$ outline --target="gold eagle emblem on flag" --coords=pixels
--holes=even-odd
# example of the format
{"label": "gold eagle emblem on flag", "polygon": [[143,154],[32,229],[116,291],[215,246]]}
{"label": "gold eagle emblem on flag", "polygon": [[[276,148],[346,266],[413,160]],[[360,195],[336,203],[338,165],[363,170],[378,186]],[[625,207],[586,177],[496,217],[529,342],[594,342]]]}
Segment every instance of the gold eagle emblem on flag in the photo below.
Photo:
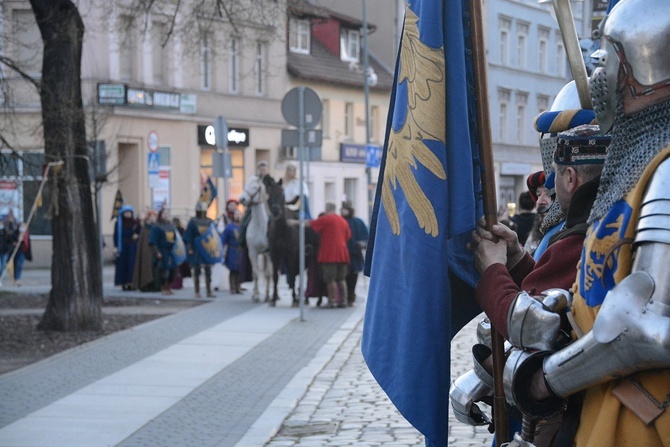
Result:
{"label": "gold eagle emblem on flag", "polygon": [[407,9],[400,56],[401,60],[397,83],[407,82],[407,117],[400,131],[391,130],[388,143],[382,190],[382,200],[393,234],[400,235],[401,224],[397,206],[392,189],[401,188],[412,211],[418,221],[420,228],[434,237],[439,234],[438,222],[433,205],[417,181],[414,174],[418,163],[424,166],[439,179],[446,180],[446,172],[440,160],[425,144],[424,140],[434,140],[445,143],[445,63],[443,47],[437,48],[429,47],[421,41],[417,24],[418,18],[411,9]]}

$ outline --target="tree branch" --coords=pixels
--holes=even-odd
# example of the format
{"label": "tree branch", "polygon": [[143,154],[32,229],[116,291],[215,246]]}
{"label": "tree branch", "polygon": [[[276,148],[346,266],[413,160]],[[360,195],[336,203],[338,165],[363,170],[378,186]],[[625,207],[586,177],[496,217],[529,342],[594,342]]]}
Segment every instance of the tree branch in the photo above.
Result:
{"label": "tree branch", "polygon": [[39,93],[41,87],[40,82],[24,71],[11,59],[4,56],[0,54],[0,62],[19,74],[20,77],[25,80],[32,84],[36,89]]}

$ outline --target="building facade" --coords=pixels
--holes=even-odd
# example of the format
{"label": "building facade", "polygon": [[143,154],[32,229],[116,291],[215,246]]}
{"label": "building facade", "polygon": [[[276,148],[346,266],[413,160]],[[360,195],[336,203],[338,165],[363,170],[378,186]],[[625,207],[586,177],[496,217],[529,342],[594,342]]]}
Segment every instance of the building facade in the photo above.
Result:
{"label": "building facade", "polygon": [[[383,145],[392,80],[405,6],[404,0],[367,0],[369,62],[375,76],[369,76],[367,102],[363,69],[362,9],[360,0],[293,0],[270,2],[267,9],[233,24],[214,14],[181,27],[186,31],[176,33],[168,13],[145,16],[120,5],[89,1],[79,6],[86,27],[82,65],[82,91],[89,120],[87,134],[92,150],[92,169],[104,174],[98,202],[107,256],[111,254],[113,223],[110,219],[117,189],[138,212],[167,205],[174,214],[185,219],[191,216],[202,185],[209,175],[214,178],[220,195],[209,210],[210,217],[218,216],[226,197],[237,198],[259,160],[268,161],[273,176],[282,177],[287,162],[298,164],[298,148],[282,143],[282,129],[290,128],[281,113],[282,98],[294,87],[305,86],[315,90],[323,105],[320,149],[311,149],[304,170],[310,193],[310,208],[316,216],[327,201],[351,200],[359,216],[368,221],[369,195],[376,190],[377,169],[366,170],[366,145]],[[570,76],[557,24],[545,7],[532,0],[488,0],[484,2],[490,105],[498,201],[503,207],[525,189],[525,176],[541,167],[533,118],[548,107]],[[2,67],[0,132],[20,157],[3,147],[0,177],[0,215],[10,207],[25,220],[35,200],[44,162],[39,96],[34,88],[6,66]],[[5,0],[0,7],[0,31],[3,51],[38,80],[41,67],[41,39],[28,0]],[[51,241],[48,208],[37,207],[31,226],[35,251],[35,265],[49,265]],[[228,125],[227,139],[231,177],[224,181],[214,171],[216,147],[212,124],[217,116],[224,116]],[[572,2],[581,38],[590,34],[592,1]]]}

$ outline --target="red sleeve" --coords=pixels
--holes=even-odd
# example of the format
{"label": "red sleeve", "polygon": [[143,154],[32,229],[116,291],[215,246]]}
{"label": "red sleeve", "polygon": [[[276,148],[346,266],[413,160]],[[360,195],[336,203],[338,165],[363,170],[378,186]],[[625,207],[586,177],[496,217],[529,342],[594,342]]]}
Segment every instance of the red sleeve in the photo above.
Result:
{"label": "red sleeve", "polygon": [[535,262],[532,256],[527,252],[526,253],[523,258],[510,270],[510,274],[516,284],[520,285],[526,276],[533,270],[535,266]]}
{"label": "red sleeve", "polygon": [[503,264],[498,263],[490,266],[481,277],[475,289],[475,298],[487,315],[493,325],[501,334],[506,339],[508,338],[507,321],[507,316],[512,303],[518,294],[520,290]]}
{"label": "red sleeve", "polygon": [[313,230],[318,233],[323,229],[323,219],[319,218],[312,220],[310,224]]}
{"label": "red sleeve", "polygon": [[577,265],[580,258],[584,239],[584,235],[577,234],[565,238],[551,245],[539,260],[532,272],[526,276],[521,285],[522,289],[527,291],[532,294],[538,294],[550,288],[562,288],[569,291],[576,280],[577,269]]}
{"label": "red sleeve", "polygon": [[[532,295],[538,294],[550,288],[561,288],[570,290],[576,278],[577,266],[581,253],[584,235],[573,235],[551,245],[532,270],[521,282],[520,288],[503,264],[493,264],[482,275],[475,290],[475,297],[495,328],[499,331],[504,338],[508,339],[507,317],[512,303],[522,289]],[[514,269],[514,276],[518,276],[529,264],[529,260],[525,257]]]}

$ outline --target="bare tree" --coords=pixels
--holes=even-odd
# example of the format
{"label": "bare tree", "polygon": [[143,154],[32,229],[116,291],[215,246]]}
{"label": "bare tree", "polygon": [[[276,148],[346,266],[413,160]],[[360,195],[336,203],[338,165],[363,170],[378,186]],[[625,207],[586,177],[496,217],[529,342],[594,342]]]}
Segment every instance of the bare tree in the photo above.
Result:
{"label": "bare tree", "polygon": [[[62,168],[57,172],[52,171],[49,185],[53,241],[53,256],[51,270],[52,287],[46,310],[39,325],[39,329],[69,331],[102,329],[101,305],[103,301],[100,236],[96,222],[91,182],[105,179],[90,179],[85,116],[81,86],[81,65],[84,31],[82,15],[95,8],[113,8],[117,16],[134,17],[133,21],[120,22],[135,30],[146,31],[151,20],[159,19],[167,25],[159,39],[164,47],[171,40],[178,39],[183,52],[187,53],[198,47],[203,33],[225,28],[237,35],[250,31],[267,40],[284,39],[286,30],[282,28],[286,13],[286,0],[116,0],[91,0],[75,3],[70,0],[30,0],[43,43],[41,80],[37,81],[10,58],[0,53],[0,65],[17,73],[19,77],[38,90],[41,104],[45,158],[47,162],[62,162]],[[98,116],[88,116],[95,133],[99,132]],[[12,148],[12,143],[0,134],[3,146]],[[6,104],[10,93],[4,91],[7,85],[2,81],[3,95]],[[127,30],[118,29],[121,35]]]}

